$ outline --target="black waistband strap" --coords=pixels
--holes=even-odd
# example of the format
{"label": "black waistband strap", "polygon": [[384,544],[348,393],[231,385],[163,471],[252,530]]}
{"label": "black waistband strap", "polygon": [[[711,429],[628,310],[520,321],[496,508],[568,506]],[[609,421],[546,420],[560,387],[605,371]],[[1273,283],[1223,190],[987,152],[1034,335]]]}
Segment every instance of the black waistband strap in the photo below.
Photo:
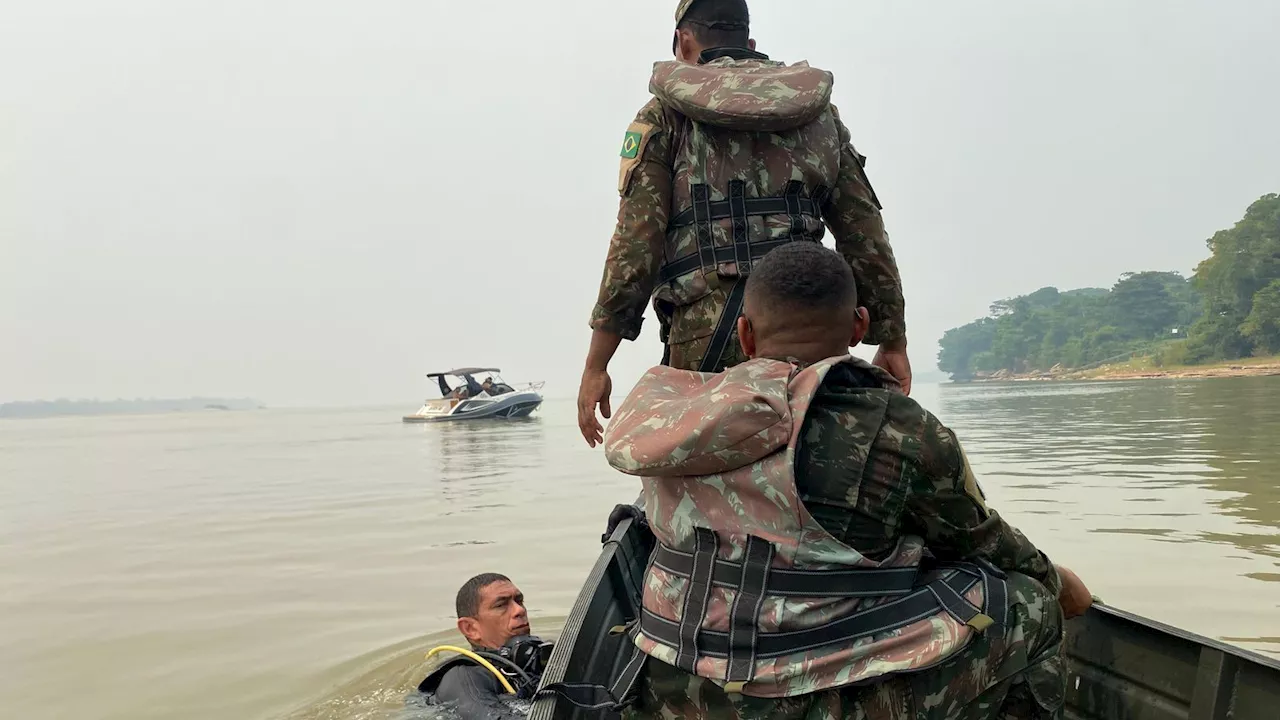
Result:
{"label": "black waistband strap", "polygon": [[712,583],[711,576],[719,545],[719,538],[712,530],[695,527],[696,548],[694,553],[692,570],[687,584],[680,622],[677,627],[677,641],[678,653],[675,666],[689,673],[695,674],[695,666],[700,653],[698,641],[702,623],[706,615]]}
{"label": "black waistband strap", "polygon": [[[737,246],[721,246],[713,248],[709,253],[691,253],[663,265],[660,270],[659,284],[664,284],[679,277],[695,271],[703,267],[703,262],[708,258],[713,268],[720,264],[739,262],[740,252]],[[798,240],[818,241],[818,238],[809,234],[804,234],[799,237],[786,236],[748,243],[748,257],[752,263],[758,261],[771,251],[787,243]]]}
{"label": "black waistband strap", "polygon": [[729,662],[726,680],[730,682],[750,683],[755,673],[755,652],[759,631],[759,621],[775,551],[774,545],[769,541],[749,535],[736,593],[730,613],[729,650]]}
{"label": "black waistband strap", "polygon": [[[791,215],[787,196],[759,197],[744,198],[742,211],[746,216]],[[819,220],[822,218],[822,211],[830,192],[825,186],[820,186],[814,190],[813,197],[798,197],[799,213]],[[706,185],[696,185],[692,187],[695,200],[695,207],[683,210],[671,218],[668,223],[668,231],[694,224],[702,219],[695,214],[698,188]],[[731,200],[710,202],[706,205],[708,223],[732,218]]]}
{"label": "black waistband strap", "polygon": [[[817,186],[810,197],[804,197],[804,182],[793,180],[787,183],[781,196],[767,197],[746,197],[746,183],[739,179],[728,183],[728,200],[710,202],[710,185],[694,184],[691,189],[692,206],[674,216],[668,223],[668,232],[690,225],[695,225],[697,252],[666,263],[660,272],[660,281],[664,283],[698,269],[709,275],[719,264],[732,262],[737,264],[739,277],[748,277],[752,265],[777,246],[793,239],[821,239],[821,232],[814,238],[806,230],[806,218],[822,223],[822,211],[830,197],[830,189],[822,185]],[[748,217],[786,214],[789,219],[789,233],[781,238],[750,240]],[[731,245],[719,247],[715,245],[711,223],[727,219],[731,221]]]}
{"label": "black waistband strap", "polygon": [[[934,615],[941,610],[952,611],[940,598],[960,598],[955,609],[965,617],[956,616],[958,620],[979,628],[991,625],[990,617],[973,607],[963,596],[981,581],[988,580],[993,584],[1005,582],[979,571],[973,572],[963,567],[950,569],[942,576],[910,594],[816,627],[797,631],[759,634],[756,641],[755,659],[769,659],[826,647],[901,628]],[[647,609],[642,611],[639,628],[646,635],[671,647],[679,644],[681,624],[657,616]],[[703,657],[730,658],[731,645],[728,632],[702,630],[697,637],[698,651]],[[984,607],[998,593],[993,592],[984,598]],[[974,622],[975,618],[985,618],[986,622]],[[960,604],[968,606],[961,611]]]}
{"label": "black waistband strap", "polygon": [[[841,570],[802,570],[770,569],[765,595],[814,598],[833,597],[882,597],[908,594],[917,588],[918,567],[899,568],[853,568]],[[659,543],[655,551],[654,564],[667,573],[686,578],[692,573],[693,555],[669,547]],[[717,558],[712,576],[713,583],[722,587],[737,588],[744,571],[743,564]]]}

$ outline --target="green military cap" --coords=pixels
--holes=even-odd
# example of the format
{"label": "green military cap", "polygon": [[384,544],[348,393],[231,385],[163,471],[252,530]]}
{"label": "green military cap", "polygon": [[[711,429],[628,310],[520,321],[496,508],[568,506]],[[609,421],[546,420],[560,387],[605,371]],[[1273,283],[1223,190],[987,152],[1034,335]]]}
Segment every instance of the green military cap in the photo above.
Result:
{"label": "green military cap", "polygon": [[[678,26],[698,0],[680,0],[675,15],[675,21]],[[714,25],[726,28],[731,28],[746,27],[742,23],[736,22],[719,22]]]}
{"label": "green military cap", "polygon": [[686,15],[697,0],[680,0],[675,15],[675,21],[677,25],[682,21],[685,15]]}

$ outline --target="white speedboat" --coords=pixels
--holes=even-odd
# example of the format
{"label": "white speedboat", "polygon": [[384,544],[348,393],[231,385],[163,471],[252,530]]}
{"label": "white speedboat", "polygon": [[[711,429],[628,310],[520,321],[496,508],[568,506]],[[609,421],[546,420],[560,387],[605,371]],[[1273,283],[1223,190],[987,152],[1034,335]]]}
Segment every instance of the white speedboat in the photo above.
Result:
{"label": "white speedboat", "polygon": [[[539,407],[543,400],[540,391],[545,383],[539,382],[513,387],[502,380],[497,368],[462,368],[445,372],[431,373],[426,376],[437,381],[442,398],[426,401],[417,412],[402,419],[407,423],[419,423],[487,418],[510,419],[527,417]],[[456,381],[454,387],[450,388],[449,379]]]}

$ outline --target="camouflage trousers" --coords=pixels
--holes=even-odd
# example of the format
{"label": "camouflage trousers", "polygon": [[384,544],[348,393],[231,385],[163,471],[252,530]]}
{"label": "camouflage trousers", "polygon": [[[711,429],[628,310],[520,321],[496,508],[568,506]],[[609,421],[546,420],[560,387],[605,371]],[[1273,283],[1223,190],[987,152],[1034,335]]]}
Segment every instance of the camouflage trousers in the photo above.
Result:
{"label": "camouflage trousers", "polygon": [[622,714],[624,718],[679,718],[761,720],[834,720],[845,718],[860,720],[1062,720],[1066,690],[1066,669],[1062,649],[1065,628],[1059,604],[1040,583],[1020,574],[1009,575],[1010,624],[1002,630],[992,627],[940,666],[915,674],[898,675],[879,683],[780,699],[766,699],[727,695],[717,685],[650,658],[645,669],[636,703]]}

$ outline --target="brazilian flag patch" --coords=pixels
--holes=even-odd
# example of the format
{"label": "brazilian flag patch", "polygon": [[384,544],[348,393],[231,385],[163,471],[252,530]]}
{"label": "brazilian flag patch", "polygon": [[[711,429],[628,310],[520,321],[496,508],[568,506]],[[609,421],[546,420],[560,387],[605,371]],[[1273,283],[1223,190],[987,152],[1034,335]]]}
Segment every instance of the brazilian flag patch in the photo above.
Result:
{"label": "brazilian flag patch", "polygon": [[621,151],[621,158],[632,159],[637,157],[640,150],[643,137],[642,133],[629,131],[625,135]]}

